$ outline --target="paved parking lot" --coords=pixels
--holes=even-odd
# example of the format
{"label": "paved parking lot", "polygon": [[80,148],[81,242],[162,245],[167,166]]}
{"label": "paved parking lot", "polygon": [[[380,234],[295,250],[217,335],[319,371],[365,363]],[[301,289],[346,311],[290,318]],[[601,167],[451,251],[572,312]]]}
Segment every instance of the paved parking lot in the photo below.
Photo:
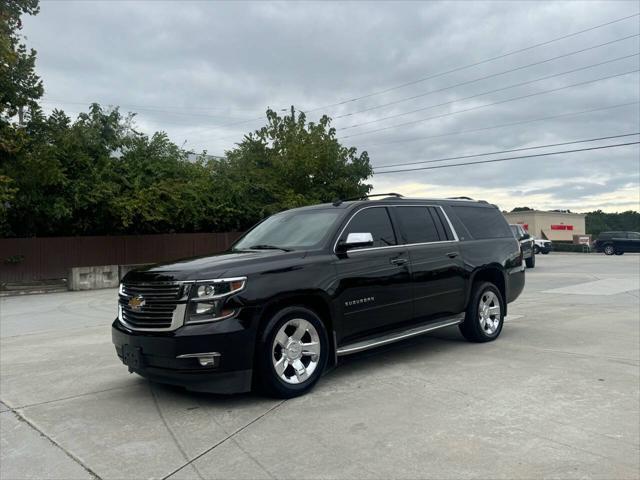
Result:
{"label": "paved parking lot", "polygon": [[538,257],[536,269],[528,271],[525,292],[512,307],[500,340],[482,345],[465,343],[455,328],[349,358],[323,378],[311,395],[283,402],[251,395],[223,396],[196,394],[151,383],[128,373],[115,356],[110,340],[109,325],[115,314],[116,291],[112,290],[2,298],[0,302],[0,376],[1,478],[172,478],[539,478],[638,478],[640,469],[640,320],[640,255],[609,256],[554,253]]}

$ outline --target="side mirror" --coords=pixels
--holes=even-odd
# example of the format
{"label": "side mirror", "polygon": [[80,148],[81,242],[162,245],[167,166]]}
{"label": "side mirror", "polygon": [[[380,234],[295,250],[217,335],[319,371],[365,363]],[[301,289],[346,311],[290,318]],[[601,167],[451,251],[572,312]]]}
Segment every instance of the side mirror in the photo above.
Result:
{"label": "side mirror", "polygon": [[373,237],[371,233],[366,233],[349,233],[347,237],[346,241],[340,242],[338,245],[339,250],[343,252],[347,251],[347,250],[356,248],[369,247],[373,246]]}

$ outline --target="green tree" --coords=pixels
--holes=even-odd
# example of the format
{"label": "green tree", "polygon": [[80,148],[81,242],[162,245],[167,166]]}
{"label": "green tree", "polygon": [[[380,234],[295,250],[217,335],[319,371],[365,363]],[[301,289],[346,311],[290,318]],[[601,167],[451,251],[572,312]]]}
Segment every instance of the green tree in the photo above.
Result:
{"label": "green tree", "polygon": [[217,206],[224,212],[233,215],[233,224],[228,227],[243,228],[268,215],[285,209],[311,204],[331,201],[336,198],[360,197],[367,194],[372,187],[364,181],[373,174],[367,151],[358,155],[356,148],[342,146],[337,138],[335,129],[330,126],[330,117],[324,116],[317,122],[307,122],[304,112],[296,113],[292,106],[291,115],[282,117],[269,108],[266,113],[267,125],[247,135],[233,150],[226,152],[226,159],[217,162],[214,167],[214,177],[224,188],[225,196],[218,199]]}
{"label": "green tree", "polygon": [[12,117],[22,114],[25,110],[29,111],[38,108],[37,101],[43,94],[43,87],[42,82],[35,72],[36,50],[28,49],[22,41],[20,31],[22,27],[21,16],[25,14],[36,15],[39,10],[39,0],[1,0],[0,5],[0,126],[6,126]]}
{"label": "green tree", "polygon": [[531,211],[534,211],[534,209],[524,206],[526,207],[515,207],[515,208],[510,211],[512,212]]}
{"label": "green tree", "polygon": [[607,213],[600,210],[586,213],[585,221],[586,227],[586,233],[591,233],[594,237],[605,231],[633,231],[640,232],[640,213],[635,211],[627,211],[619,213]]}

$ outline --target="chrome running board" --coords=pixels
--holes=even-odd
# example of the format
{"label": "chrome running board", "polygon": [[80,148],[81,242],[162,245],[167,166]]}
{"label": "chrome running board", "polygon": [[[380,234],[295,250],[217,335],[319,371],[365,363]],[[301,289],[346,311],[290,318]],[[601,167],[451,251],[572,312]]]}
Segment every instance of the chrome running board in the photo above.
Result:
{"label": "chrome running board", "polygon": [[448,317],[439,321],[412,327],[408,329],[397,330],[383,334],[379,336],[370,338],[343,346],[337,349],[337,355],[342,356],[352,354],[387,344],[399,341],[426,333],[431,331],[450,326],[460,324],[464,318],[464,314],[460,314]]}

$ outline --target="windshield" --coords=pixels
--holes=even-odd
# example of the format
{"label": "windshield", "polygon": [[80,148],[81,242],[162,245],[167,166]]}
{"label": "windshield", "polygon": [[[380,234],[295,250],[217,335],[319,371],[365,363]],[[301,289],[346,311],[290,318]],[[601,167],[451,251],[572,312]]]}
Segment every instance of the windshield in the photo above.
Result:
{"label": "windshield", "polygon": [[233,246],[233,250],[239,250],[256,248],[261,249],[272,247],[285,249],[308,248],[320,245],[340,215],[340,211],[333,209],[317,209],[319,210],[295,211],[287,211],[272,216],[261,223],[248,233],[237,243]]}

